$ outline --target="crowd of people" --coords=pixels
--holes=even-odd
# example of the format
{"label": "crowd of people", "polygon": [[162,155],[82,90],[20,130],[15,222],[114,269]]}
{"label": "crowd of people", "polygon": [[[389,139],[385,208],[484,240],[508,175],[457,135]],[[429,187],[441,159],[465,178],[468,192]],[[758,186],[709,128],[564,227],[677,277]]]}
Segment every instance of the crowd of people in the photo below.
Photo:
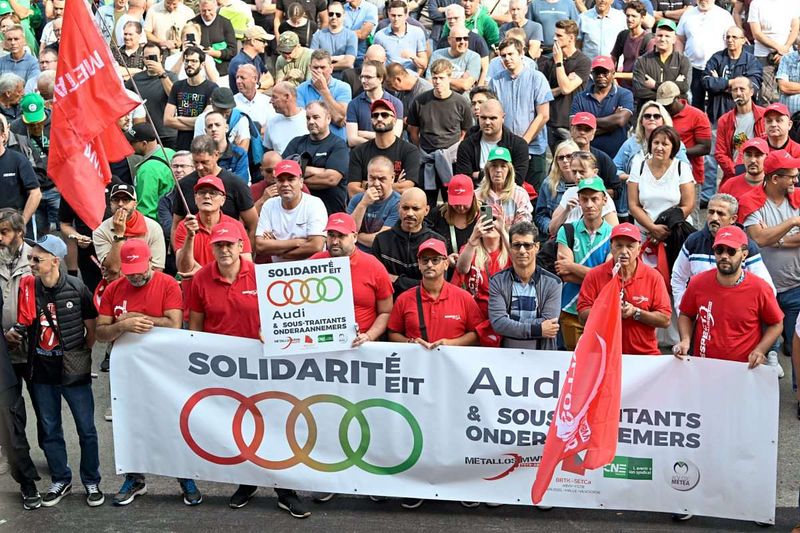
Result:
{"label": "crowd of people", "polygon": [[[119,121],[134,154],[113,162],[104,221],[94,229],[81,220],[47,174],[51,113],[65,0],[0,0],[0,281],[7,358],[0,355],[0,446],[27,509],[55,505],[73,489],[60,416],[62,397],[70,408],[81,443],[80,477],[89,507],[103,505],[92,389],[92,346],[102,343],[100,370],[109,371],[113,342],[126,332],[145,335],[156,326],[260,339],[254,264],[332,257],[349,257],[358,333],[353,347],[375,341],[416,343],[428,350],[450,345],[575,350],[596,296],[614,274],[621,277],[623,354],[697,356],[777,367],[781,351],[800,365],[800,193],[796,188],[800,163],[800,4],[795,0],[398,0],[297,1],[276,0],[113,0],[90,6],[126,88],[142,105]],[[25,386],[31,399],[38,442],[50,470],[50,486],[40,495],[26,435]],[[112,502],[122,507],[148,491],[145,475],[128,472]],[[278,507],[301,519],[311,513],[296,492],[278,488]],[[200,505],[203,496],[192,479],[178,479],[185,505]],[[258,487],[241,485],[230,498],[231,508],[246,506]],[[401,505],[414,509],[422,501],[408,498]]]}

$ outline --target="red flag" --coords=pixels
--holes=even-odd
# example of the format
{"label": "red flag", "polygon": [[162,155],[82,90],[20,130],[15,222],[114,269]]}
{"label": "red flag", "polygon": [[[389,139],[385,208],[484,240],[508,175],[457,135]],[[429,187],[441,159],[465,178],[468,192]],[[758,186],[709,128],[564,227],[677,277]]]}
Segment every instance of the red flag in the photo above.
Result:
{"label": "red flag", "polygon": [[[548,487],[557,466],[563,460],[562,470],[574,469],[579,464],[581,470],[598,468],[610,463],[615,455],[618,436],[621,387],[621,282],[615,274],[612,279],[602,290],[594,303],[583,333],[575,350],[548,433],[542,457],[531,492],[532,502],[538,505]],[[578,452],[587,450],[583,461],[579,462]]]}
{"label": "red flag", "polygon": [[108,160],[120,160],[133,152],[116,122],[139,104],[128,96],[115,69],[116,64],[105,41],[101,36],[83,0],[67,0],[65,5],[54,94],[48,172],[62,195],[84,222],[94,229],[100,224],[105,208],[104,188],[111,178]]}

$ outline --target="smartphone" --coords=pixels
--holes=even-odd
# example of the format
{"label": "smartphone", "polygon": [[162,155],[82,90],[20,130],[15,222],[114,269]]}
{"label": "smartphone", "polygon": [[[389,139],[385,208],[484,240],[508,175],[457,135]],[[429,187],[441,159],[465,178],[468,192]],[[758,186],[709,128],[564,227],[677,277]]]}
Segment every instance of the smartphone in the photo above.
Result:
{"label": "smartphone", "polygon": [[158,56],[153,54],[145,56],[145,59],[149,61],[158,61]]}
{"label": "smartphone", "polygon": [[196,42],[196,38],[194,34],[190,33],[186,35],[186,38],[187,42],[194,43]]}
{"label": "smartphone", "polygon": [[481,224],[490,223],[493,221],[493,211],[491,206],[487,204],[483,204],[480,206]]}

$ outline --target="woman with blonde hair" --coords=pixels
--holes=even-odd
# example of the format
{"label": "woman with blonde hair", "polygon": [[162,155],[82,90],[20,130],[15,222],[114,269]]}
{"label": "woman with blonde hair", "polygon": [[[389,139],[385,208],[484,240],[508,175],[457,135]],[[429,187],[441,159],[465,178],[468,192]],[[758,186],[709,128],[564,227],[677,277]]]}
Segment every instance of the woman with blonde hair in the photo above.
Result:
{"label": "woman with blonde hair", "polygon": [[480,204],[475,195],[472,181],[468,176],[461,174],[456,174],[448,184],[448,195],[447,202],[443,203],[439,209],[433,209],[427,219],[428,225],[435,231],[445,238],[451,268],[455,266],[458,252],[468,241],[478,220]]}
{"label": "woman with blonde hair", "polygon": [[572,173],[570,165],[572,154],[581,150],[573,140],[566,140],[556,146],[549,175],[542,184],[535,208],[534,222],[543,239],[549,234],[550,221],[564,193],[568,188],[577,185],[577,180]]}
{"label": "woman with blonde hair", "polygon": [[496,217],[491,221],[481,221],[475,225],[472,233],[464,247],[460,251],[456,265],[456,270],[450,282],[472,293],[484,319],[488,318],[489,280],[492,275],[510,266],[508,236],[501,217]]}
{"label": "woman with blonde hair", "polygon": [[497,146],[490,150],[484,170],[483,178],[476,194],[479,201],[491,206],[496,216],[502,217],[505,226],[509,227],[515,223],[524,221],[531,222],[533,210],[528,193],[515,183],[515,174],[510,152],[507,148]]}

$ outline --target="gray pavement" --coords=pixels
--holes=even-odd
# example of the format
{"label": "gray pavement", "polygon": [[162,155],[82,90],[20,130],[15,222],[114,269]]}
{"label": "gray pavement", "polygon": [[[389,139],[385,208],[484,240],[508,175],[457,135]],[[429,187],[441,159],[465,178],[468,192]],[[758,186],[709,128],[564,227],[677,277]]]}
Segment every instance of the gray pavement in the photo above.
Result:
{"label": "gray pavement", "polygon": [[[101,373],[94,383],[96,403],[96,420],[101,446],[102,489],[107,493],[106,505],[92,509],[87,507],[82,486],[74,484],[74,492],[55,507],[33,511],[23,511],[17,486],[9,475],[0,476],[0,532],[67,531],[203,531],[221,530],[250,531],[269,529],[276,531],[374,531],[390,529],[394,531],[537,531],[560,532],[585,531],[655,532],[666,531],[757,531],[763,529],[753,523],[700,517],[681,523],[672,522],[669,515],[658,513],[556,509],[547,512],[520,506],[467,509],[454,502],[427,502],[417,510],[409,511],[401,508],[398,502],[375,503],[366,498],[340,496],[325,504],[307,503],[314,513],[307,520],[298,520],[277,509],[274,493],[265,489],[245,508],[237,510],[228,509],[227,502],[235,487],[224,484],[204,482],[197,483],[204,495],[204,502],[194,509],[183,505],[176,480],[155,476],[147,476],[149,495],[138,498],[127,508],[114,508],[109,501],[123,480],[114,472],[112,424],[103,420],[104,411],[109,404],[108,374]],[[775,531],[789,531],[800,518],[797,508],[800,452],[796,406],[791,389],[790,364],[788,357],[780,356],[780,361],[787,373],[780,383],[781,392],[776,525]],[[65,405],[65,433],[72,465],[77,465],[79,458],[77,435]],[[34,446],[32,456],[43,478],[38,487],[43,491],[49,484],[46,463],[41,450]],[[29,420],[28,433],[30,442],[35,444],[35,427]]]}

